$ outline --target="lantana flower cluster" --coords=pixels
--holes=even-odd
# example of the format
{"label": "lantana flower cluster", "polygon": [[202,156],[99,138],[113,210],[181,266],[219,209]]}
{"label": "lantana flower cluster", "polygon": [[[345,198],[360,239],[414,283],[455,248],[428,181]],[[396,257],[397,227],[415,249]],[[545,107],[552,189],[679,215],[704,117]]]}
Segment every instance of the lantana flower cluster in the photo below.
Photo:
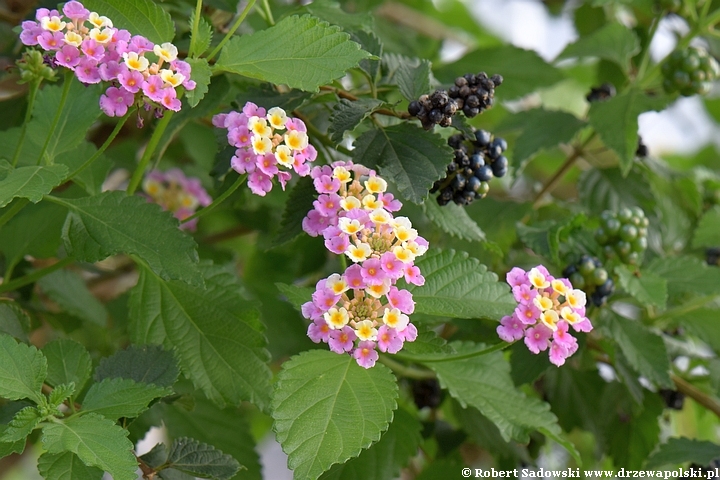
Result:
{"label": "lantana flower cluster", "polygon": [[277,178],[283,190],[291,177],[290,170],[294,170],[299,176],[307,176],[310,171],[310,165],[317,157],[317,151],[309,142],[306,126],[302,120],[291,117],[280,107],[274,107],[267,110],[251,102],[247,102],[241,112],[234,111],[214,116],[212,122],[216,127],[228,129],[227,138],[229,144],[237,149],[231,160],[231,167],[240,174],[248,173],[248,185],[253,193],[262,196],[271,191],[273,178]]}
{"label": "lantana flower cluster", "polygon": [[[187,62],[177,59],[178,49],[171,43],[155,44],[141,35],[133,35],[127,30],[115,28],[109,18],[87,9],[79,2],[72,0],[62,7],[62,16],[58,10],[38,9],[36,13],[36,21],[26,21],[22,23],[21,41],[28,46],[38,45],[51,56],[50,65],[60,65],[73,71],[78,80],[85,84],[96,84],[104,81],[112,84],[100,98],[100,107],[109,116],[123,116],[140,96],[148,110],[154,105],[177,112],[182,107],[176,89],[182,86],[187,90],[195,89],[196,84],[191,78],[191,67]],[[145,55],[151,52],[158,60],[153,62]]]}
{"label": "lantana flower cluster", "polygon": [[334,253],[346,256],[355,263],[347,268],[343,275],[335,274],[318,282],[311,301],[303,305],[302,314],[312,321],[308,329],[308,336],[316,343],[327,342],[333,352],[351,354],[360,366],[370,369],[378,359],[378,352],[397,353],[406,341],[415,341],[417,330],[407,317],[415,310],[411,292],[394,286],[401,277],[410,284],[423,285],[425,280],[414,261],[428,250],[428,242],[417,234],[408,217],[394,217],[392,213],[399,210],[402,204],[386,191],[387,183],[372,170],[351,162],[337,162],[330,166],[315,167],[310,173],[319,196],[312,209],[303,221],[303,229],[312,236],[323,235],[327,249]]}
{"label": "lantana flower cluster", "polygon": [[543,265],[539,265],[527,271],[515,266],[507,275],[507,282],[512,288],[513,295],[518,304],[512,316],[504,316],[496,330],[502,340],[512,342],[522,338],[530,351],[535,354],[549,349],[550,362],[560,367],[578,348],[577,340],[568,331],[571,326],[576,332],[589,332],[593,328],[589,319],[585,316],[586,296],[582,290],[575,289],[567,278],[554,278]]}
{"label": "lantana flower cluster", "polygon": [[[147,173],[143,181],[142,187],[149,200],[160,205],[163,209],[171,212],[179,220],[183,220],[191,216],[198,207],[211,205],[212,199],[202,186],[199,179],[186,177],[182,170],[175,168],[165,171],[153,170]],[[197,218],[182,224],[179,228],[192,231],[197,228]]]}

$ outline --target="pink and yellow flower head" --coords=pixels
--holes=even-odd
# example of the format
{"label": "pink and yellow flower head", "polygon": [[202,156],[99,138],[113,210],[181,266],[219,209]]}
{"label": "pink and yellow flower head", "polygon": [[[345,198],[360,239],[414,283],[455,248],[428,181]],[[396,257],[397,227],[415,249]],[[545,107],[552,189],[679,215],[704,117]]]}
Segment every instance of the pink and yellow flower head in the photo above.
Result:
{"label": "pink and yellow flower head", "polygon": [[[189,178],[179,169],[172,169],[165,172],[155,170],[148,172],[143,181],[142,188],[149,200],[160,205],[163,209],[172,212],[175,217],[182,220],[192,215],[199,206],[205,207],[213,201],[197,178]],[[195,230],[197,223],[197,218],[180,225],[182,229]]]}
{"label": "pink and yellow flower head", "polygon": [[577,340],[567,332],[571,325],[575,331],[587,332],[592,330],[592,325],[585,315],[586,294],[581,290],[575,289],[566,278],[554,279],[544,266],[540,265],[527,271],[514,267],[507,275],[507,282],[512,288],[515,299],[519,304],[512,316],[504,316],[496,330],[501,339],[510,342],[523,338],[528,349],[535,354],[549,349],[550,361],[559,367],[564,363],[566,358],[572,355],[577,349]]}
{"label": "pink and yellow flower head", "polygon": [[294,170],[299,176],[306,176],[309,172],[308,162],[313,162],[317,156],[317,152],[313,146],[309,144],[304,123],[300,120],[289,117],[282,108],[274,107],[267,111],[248,101],[241,112],[232,111],[226,114],[219,114],[213,117],[213,126],[228,129],[228,143],[237,149],[231,160],[231,167],[239,173],[249,173],[248,185],[253,193],[262,196],[272,190],[273,178],[277,178],[283,190],[287,181],[291,178],[290,170]]}

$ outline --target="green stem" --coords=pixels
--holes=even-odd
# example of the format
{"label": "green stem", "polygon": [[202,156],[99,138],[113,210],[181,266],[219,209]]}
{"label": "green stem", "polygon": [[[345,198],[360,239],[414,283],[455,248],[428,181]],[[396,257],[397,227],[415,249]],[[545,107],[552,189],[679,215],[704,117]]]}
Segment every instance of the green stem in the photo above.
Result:
{"label": "green stem", "polygon": [[91,157],[75,170],[68,175],[67,179],[71,179],[79,174],[93,163],[109,146],[118,134],[128,119],[137,109],[132,109],[125,114],[118,122],[109,136],[96,152]]}
{"label": "green stem", "polygon": [[250,0],[243,11],[221,41],[216,47],[210,54],[207,58],[208,62],[214,58],[219,52],[222,48],[229,40],[239,27],[251,9],[255,5],[256,0]]}
{"label": "green stem", "polygon": [[189,49],[189,53],[192,57],[196,56],[195,47],[197,43],[197,37],[199,28],[200,18],[202,10],[202,0],[197,0],[193,25],[192,27],[191,38]]}
{"label": "green stem", "polygon": [[11,278],[13,273],[14,269],[20,261],[21,257],[16,257],[18,258],[11,259],[8,261],[5,272],[3,277],[3,281],[6,282],[10,281]]}
{"label": "green stem", "polygon": [[274,18],[272,14],[268,0],[263,0],[263,8],[266,16],[266,20],[267,20],[270,26],[274,26],[275,24]]}
{"label": "green stem", "polygon": [[648,36],[647,43],[644,50],[643,50],[641,58],[638,64],[639,65],[635,79],[635,81],[642,79],[645,72],[649,63],[650,57],[650,45],[655,35],[660,22],[660,17],[655,17],[653,21],[648,32]]}
{"label": "green stem", "polygon": [[0,218],[0,228],[17,214],[29,201],[27,198],[22,198],[15,201],[12,205]]}
{"label": "green stem", "polygon": [[14,168],[17,164],[27,130],[27,126],[32,116],[32,110],[33,110],[37,92],[41,83],[41,80],[33,80],[30,84],[27,109],[18,142],[11,163]]}
{"label": "green stem", "polygon": [[510,346],[513,343],[501,342],[490,347],[478,351],[454,355],[447,355],[435,357],[420,356],[404,353],[397,353],[395,356],[404,360],[412,361],[425,364],[430,363],[446,362],[462,360],[481,356],[498,351],[502,350]]}
{"label": "green stem", "polygon": [[12,281],[6,283],[0,284],[0,293],[4,293],[10,291],[15,290],[24,286],[30,284],[47,275],[68,265],[75,260],[71,257],[67,257],[50,266],[38,270]]}
{"label": "green stem", "polygon": [[389,358],[385,355],[381,355],[379,358],[379,362],[385,365],[398,374],[403,377],[415,379],[429,379],[436,378],[435,372],[428,370],[422,370],[406,366]]}
{"label": "green stem", "polygon": [[127,190],[127,195],[133,195],[140,183],[144,175],[151,158],[157,147],[174,113],[172,110],[166,110],[163,117],[158,123],[154,132],[132,177]]}
{"label": "green stem", "polygon": [[233,193],[245,182],[247,178],[247,174],[242,174],[238,178],[231,187],[226,190],[223,194],[215,199],[211,204],[204,208],[196,212],[192,215],[182,220],[180,223],[186,223],[192,220],[208,213],[213,210]]}
{"label": "green stem", "polygon": [[44,143],[36,163],[39,166],[46,152],[48,146],[58,124],[64,108],[72,81],[73,73],[71,70],[66,70],[61,100],[52,123],[49,129]]}

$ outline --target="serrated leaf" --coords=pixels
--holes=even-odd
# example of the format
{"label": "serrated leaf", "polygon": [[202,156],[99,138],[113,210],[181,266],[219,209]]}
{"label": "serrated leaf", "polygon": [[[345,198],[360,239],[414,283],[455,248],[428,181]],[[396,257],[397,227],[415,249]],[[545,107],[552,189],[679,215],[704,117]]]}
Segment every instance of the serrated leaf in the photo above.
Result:
{"label": "serrated leaf", "polygon": [[[96,196],[73,199],[63,199],[62,203],[69,207],[70,212],[63,228],[63,240],[68,253],[84,261],[93,262],[121,252],[138,256],[156,273],[165,279],[178,279],[198,286],[203,282],[197,267],[198,259],[195,242],[190,236],[179,229],[177,220],[167,211],[139,196],[128,196],[122,191],[109,191]],[[158,244],[158,239],[162,239],[162,244]]]}
{"label": "serrated leaf", "polygon": [[82,278],[76,273],[69,270],[61,269],[43,277],[37,283],[46,295],[62,307],[64,311],[84,321],[104,327],[107,321],[108,314],[103,304],[91,294]]}
{"label": "serrated leaf", "polygon": [[380,107],[384,102],[375,99],[367,98],[361,98],[356,101],[352,101],[345,99],[341,99],[333,105],[328,132],[332,141],[338,144],[343,141],[343,136],[346,131],[351,131],[356,127],[376,109]]}
{"label": "serrated leaf", "polygon": [[[367,31],[357,30],[359,31],[350,32],[351,39],[361,45],[361,48],[379,59],[383,57],[383,45],[379,38],[371,31]],[[359,64],[360,69],[367,73],[374,81],[377,77],[380,68],[381,60],[367,59],[362,59]]]}
{"label": "serrated leaf", "polygon": [[559,56],[558,59],[582,57],[598,57],[614,62],[626,72],[630,69],[630,59],[640,51],[640,41],[635,33],[620,23],[612,22],[589,35],[582,37],[575,42],[567,46]]}
{"label": "serrated leaf", "polygon": [[455,318],[490,318],[498,320],[504,316],[511,314],[517,305],[512,296],[508,285],[498,281],[497,275],[488,271],[487,267],[474,258],[469,258],[468,253],[451,250],[429,249],[424,256],[418,258],[415,263],[420,269],[426,281],[422,287],[411,285],[405,286],[413,295],[416,313],[420,313]]}
{"label": "serrated leaf", "polygon": [[312,97],[312,94],[298,90],[292,90],[282,93],[273,85],[266,83],[258,85],[254,84],[243,85],[242,89],[234,99],[240,105],[244,105],[248,102],[252,102],[261,107],[268,109],[277,106],[282,108],[288,112],[299,108]]}
{"label": "serrated leaf", "polygon": [[0,301],[0,334],[6,334],[24,342],[28,341],[26,332],[30,329],[30,318],[17,304],[11,301]]}
{"label": "serrated leaf", "polygon": [[387,429],[396,407],[397,383],[390,370],[380,363],[369,369],[362,368],[348,355],[339,355],[323,350],[313,350],[296,355],[284,363],[274,390],[271,410],[277,439],[288,456],[288,467],[294,471],[294,478],[314,480],[336,463],[341,463],[355,456],[380,438],[381,433]]}
{"label": "serrated leaf", "polygon": [[637,276],[624,265],[617,265],[614,271],[618,275],[620,284],[622,288],[642,304],[648,304],[664,309],[667,301],[667,281],[663,278],[653,273],[645,271],[639,272]]}
{"label": "serrated leaf", "polygon": [[35,347],[17,343],[12,337],[0,333],[0,397],[10,400],[17,400],[29,398],[39,405],[44,399],[40,391],[47,372],[47,360]]}
{"label": "serrated leaf", "polygon": [[207,60],[203,58],[186,58],[186,62],[191,66],[191,79],[196,82],[196,87],[192,90],[186,90],[185,96],[186,96],[188,103],[192,108],[196,107],[208,91],[210,82],[212,76],[212,72]]}
{"label": "serrated leaf", "polygon": [[551,413],[549,405],[535,398],[528,397],[514,387],[510,374],[510,366],[503,358],[502,353],[497,352],[467,359],[448,362],[430,362],[426,365],[435,371],[441,384],[464,407],[471,406],[477,409],[497,426],[505,441],[516,440],[522,443],[529,441],[529,432],[543,427],[558,434],[560,430],[555,415]]}
{"label": "serrated leaf", "polygon": [[62,452],[64,453],[53,454],[45,453],[40,456],[38,460],[38,469],[40,474],[48,480],[101,480],[103,476],[103,471],[97,468],[85,465],[78,456],[70,452]]}
{"label": "serrated leaf", "polygon": [[75,453],[87,466],[95,466],[109,473],[116,480],[137,480],[136,472],[138,464],[133,452],[133,444],[127,439],[128,431],[118,426],[114,422],[96,414],[89,413],[81,416],[74,416],[62,422],[46,424],[42,430],[42,439],[43,447],[51,454],[70,452]]}
{"label": "serrated leaf", "polygon": [[720,243],[720,206],[716,205],[715,207],[705,212],[698,222],[698,225],[695,231],[692,244],[693,248],[708,247],[717,247]]}
{"label": "serrated leaf", "polygon": [[[102,186],[113,163],[105,155],[101,154],[91,165],[72,178],[72,181],[81,187],[90,195],[96,195],[102,192]],[[55,158],[55,163],[64,165],[68,167],[69,172],[73,172],[97,152],[97,147],[93,144],[87,141],[82,141],[75,149],[61,153]]]}
{"label": "serrated leaf", "polygon": [[452,162],[453,151],[439,135],[429,132],[409,123],[404,123],[386,128],[375,128],[364,133],[357,139],[352,154],[353,160],[370,168],[379,168],[381,175],[394,181],[401,196],[405,199],[417,204],[422,203],[433,183],[444,175],[446,166]]}
{"label": "serrated leaf", "polygon": [[144,383],[137,383],[131,379],[113,378],[93,384],[86,394],[82,404],[82,411],[99,414],[111,420],[116,420],[122,417],[134,418],[147,409],[150,402],[156,398],[164,397],[173,393],[172,389]]}
{"label": "serrated leaf", "polygon": [[639,322],[626,319],[612,312],[603,312],[613,339],[619,346],[631,366],[638,372],[652,382],[663,388],[672,388],[673,384],[669,374],[670,364],[665,345],[661,337],[649,330]]}
{"label": "serrated leaf", "polygon": [[507,45],[499,47],[476,50],[465,55],[459,60],[436,70],[435,75],[446,83],[452,83],[456,77],[461,76],[469,72],[485,71],[489,75],[500,74],[505,78],[502,84],[496,91],[496,95],[504,99],[513,99],[534,91],[541,87],[553,85],[564,78],[563,72],[550,65],[534,52]]}
{"label": "serrated leaf", "polygon": [[323,20],[339,26],[346,30],[366,30],[370,31],[374,30],[374,18],[372,14],[368,12],[354,13],[349,13],[342,9],[338,3],[333,1],[316,1],[306,6],[309,13]]}
{"label": "serrated leaf", "polygon": [[92,365],[92,361],[90,355],[83,345],[69,339],[57,339],[47,344],[43,347],[42,352],[47,359],[48,367],[46,382],[53,387],[73,383],[79,393],[83,388],[90,376]]}
{"label": "serrated leaf", "polygon": [[658,275],[667,281],[668,292],[671,296],[688,293],[699,295],[716,293],[720,291],[720,269],[711,267],[695,257],[683,256],[669,258],[655,258],[644,270]]}
{"label": "serrated leaf", "polygon": [[664,405],[659,395],[646,395],[641,412],[623,412],[612,402],[612,413],[606,416],[605,430],[604,434],[607,451],[613,459],[613,464],[617,467],[633,470],[639,469],[648,455],[652,451],[659,440],[660,424],[658,417],[662,414]]}
{"label": "serrated leaf", "polygon": [[50,394],[48,400],[49,405],[53,408],[57,408],[68,398],[74,393],[76,389],[75,384],[71,382],[72,383],[60,385],[54,388]]}
{"label": "serrated leaf", "polygon": [[378,442],[361,452],[359,456],[339,465],[335,465],[327,472],[320,477],[323,480],[348,480],[353,479],[376,480],[394,480],[411,457],[415,456],[422,439],[420,434],[421,426],[417,418],[400,407],[395,413],[393,420],[388,429],[382,436]]}
{"label": "serrated leaf", "polygon": [[221,406],[236,405],[245,400],[255,403],[262,409],[267,407],[271,373],[267,365],[269,354],[265,348],[267,344],[258,312],[251,303],[243,299],[237,279],[231,274],[220,268],[205,264],[200,267],[206,284],[205,289],[178,282],[166,282],[145,269],[141,270],[137,286],[132,290],[130,299],[131,337],[138,343],[162,344],[169,349],[176,349],[181,369],[205,395]]}
{"label": "serrated leaf", "polygon": [[154,345],[137,346],[132,344],[126,349],[117,352],[111,356],[103,359],[95,370],[94,379],[98,382],[111,378],[119,378],[130,379],[138,383],[151,384],[161,387],[169,387],[173,386],[178,377],[179,373],[177,362],[172,352],[164,350],[160,346]]}
{"label": "serrated leaf", "polygon": [[273,246],[279,246],[291,241],[299,235],[303,233],[302,222],[309,211],[313,209],[313,203],[316,198],[317,192],[314,187],[312,178],[308,176],[299,179],[290,192],[283,213],[279,229],[272,243]]}
{"label": "serrated leaf", "polygon": [[[195,38],[192,38],[191,44],[188,53],[188,57],[197,57],[204,53],[209,47],[212,42],[213,34],[213,29],[211,24],[202,16],[198,20],[198,27]],[[190,29],[192,30],[196,20],[196,14],[194,9],[191,13],[189,21]]]}
{"label": "serrated leaf", "polygon": [[37,204],[28,204],[0,230],[0,248],[4,253],[8,262],[16,262],[26,254],[41,258],[47,258],[55,256],[60,245],[60,233],[66,216],[63,207],[47,202],[41,202]]}
{"label": "serrated leaf", "polygon": [[3,433],[0,437],[0,442],[5,443],[15,442],[19,440],[24,440],[36,427],[42,418],[37,408],[29,406],[24,408],[15,414],[15,415]]}
{"label": "serrated leaf", "polygon": [[311,300],[311,296],[315,289],[308,287],[300,287],[293,285],[289,285],[281,283],[277,283],[275,284],[283,297],[283,299],[291,303],[296,310],[300,311],[303,304]]}
{"label": "serrated leaf", "polygon": [[683,437],[672,437],[662,444],[659,447],[647,460],[645,467],[649,469],[656,469],[668,465],[675,465],[689,462],[701,465],[710,465],[716,459],[720,458],[720,445],[707,441],[696,440]]}
{"label": "serrated leaf", "polygon": [[567,112],[550,110],[546,110],[542,108],[538,108],[521,112],[510,117],[497,128],[504,129],[521,129],[521,133],[516,140],[513,147],[513,163],[516,168],[522,168],[528,159],[541,150],[552,148],[563,143],[569,143],[575,135],[579,131],[586,125],[584,121]]}
{"label": "serrated leaf", "polygon": [[225,71],[277,84],[283,84],[306,91],[317,92],[319,86],[324,85],[342,76],[349,69],[357,66],[359,61],[370,56],[358,44],[349,40],[349,35],[341,31],[339,27],[329,25],[312,16],[306,15],[301,17],[289,16],[279,22],[274,26],[254,34],[234,37],[223,48],[215,68],[220,71]]}
{"label": "serrated leaf", "polygon": [[664,97],[649,97],[643,91],[636,89],[631,89],[603,102],[593,102],[588,113],[590,125],[597,131],[604,144],[617,153],[620,161],[620,167],[623,174],[627,174],[632,167],[638,143],[638,116],[642,113],[649,111],[660,111],[667,105],[668,99]]}
{"label": "serrated leaf", "polygon": [[558,221],[551,220],[532,225],[526,225],[518,222],[517,229],[518,235],[524,244],[532,249],[536,254],[547,257],[555,263],[560,263],[560,247],[562,243],[566,242],[572,232],[581,229],[588,219],[584,214],[577,214]]}
{"label": "serrated leaf", "polygon": [[643,206],[655,203],[650,187],[646,178],[633,170],[624,177],[619,169],[615,168],[603,169],[592,168],[581,174],[577,187],[583,204],[589,209],[591,213],[598,214],[605,210],[618,210],[622,207]]}
{"label": "serrated leaf", "polygon": [[720,352],[720,318],[720,310],[708,308],[699,308],[687,312],[677,316],[676,318],[680,325],[684,327],[704,342],[711,346],[716,352]]}
{"label": "serrated leaf", "polygon": [[[0,442],[0,459],[6,457],[15,453],[22,454],[24,450],[27,443],[25,439],[21,439],[14,442]],[[4,432],[7,427],[6,425],[0,425],[0,435]]]}
{"label": "serrated leaf", "polygon": [[108,17],[112,20],[115,27],[127,29],[134,35],[141,35],[157,44],[172,41],[175,34],[175,28],[171,17],[161,6],[149,0],[86,0],[83,4],[88,8]]}
{"label": "serrated leaf", "polygon": [[[45,166],[27,166],[14,169],[9,174],[4,180],[0,181],[0,209],[9,204],[15,198],[26,198],[35,203],[39,202],[45,194],[51,193],[52,189],[62,183],[68,171],[67,167],[63,165],[49,165]],[[0,163],[8,163],[4,160],[0,160]]]}
{"label": "serrated leaf", "polygon": [[393,78],[403,96],[409,101],[417,100],[421,95],[426,94],[431,90],[430,84],[431,70],[431,62],[425,59],[409,58],[398,56],[401,60],[397,68],[394,73]]}
{"label": "serrated leaf", "polygon": [[430,198],[423,203],[423,210],[430,220],[444,232],[460,239],[471,241],[481,242],[485,241],[485,234],[476,223],[461,206],[451,203],[441,207],[434,198]]}
{"label": "serrated leaf", "polygon": [[237,460],[212,446],[190,438],[183,437],[175,440],[170,448],[167,461],[169,467],[194,476],[224,480],[230,480],[241,467]]}

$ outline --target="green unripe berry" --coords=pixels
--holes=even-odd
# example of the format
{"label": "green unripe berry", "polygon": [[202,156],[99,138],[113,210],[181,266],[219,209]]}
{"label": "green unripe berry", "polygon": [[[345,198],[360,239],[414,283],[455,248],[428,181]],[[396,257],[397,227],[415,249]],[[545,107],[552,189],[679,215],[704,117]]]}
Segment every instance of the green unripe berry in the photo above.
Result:
{"label": "green unripe berry", "polygon": [[586,260],[580,263],[579,268],[578,268],[580,273],[585,277],[586,277],[590,276],[595,269],[595,267],[594,263],[591,258]]}
{"label": "green unripe berry", "polygon": [[608,280],[608,275],[607,271],[603,268],[596,268],[592,274],[592,283],[597,286],[604,284]]}
{"label": "green unripe berry", "polygon": [[623,262],[627,264],[634,265],[638,264],[640,257],[639,253],[637,252],[632,251],[625,256],[623,258]]}
{"label": "green unripe berry", "polygon": [[614,248],[610,245],[607,245],[603,247],[603,252],[606,258],[609,260],[617,258],[617,253]]}
{"label": "green unripe berry", "polygon": [[610,210],[606,210],[601,213],[600,217],[602,221],[606,221],[610,219],[615,219],[617,218],[616,213]]}
{"label": "green unripe berry", "polygon": [[488,182],[481,182],[479,187],[476,193],[476,195],[486,195],[489,191],[489,186]]}
{"label": "green unripe berry", "polygon": [[596,230],[595,234],[595,238],[598,243],[602,245],[606,244],[609,242],[610,238],[602,227],[601,227]]}
{"label": "green unripe berry", "polygon": [[580,272],[576,272],[571,275],[570,274],[569,280],[575,289],[583,289],[585,286],[585,280],[583,276]]}
{"label": "green unripe berry", "polygon": [[618,215],[618,220],[622,223],[628,223],[631,219],[633,215],[632,211],[627,208],[623,208],[619,210]]}
{"label": "green unripe berry", "polygon": [[647,243],[647,238],[643,236],[644,237],[639,237],[632,241],[631,244],[632,250],[633,252],[642,253],[647,249],[648,241]]}
{"label": "green unripe berry", "polygon": [[622,259],[628,255],[631,251],[632,247],[630,243],[626,241],[621,241],[616,244],[616,250]]}
{"label": "green unripe berry", "polygon": [[618,234],[621,227],[621,223],[618,219],[612,218],[605,221],[603,226],[606,233],[610,236],[614,236]]}
{"label": "green unripe berry", "polygon": [[634,217],[640,218],[644,218],[645,217],[645,213],[644,212],[640,207],[636,206],[635,206],[631,208],[631,211]]}
{"label": "green unripe berry", "polygon": [[647,237],[647,227],[640,227],[636,230],[638,230],[638,237]]}
{"label": "green unripe berry", "polygon": [[626,242],[630,242],[636,239],[638,235],[638,229],[634,225],[630,224],[625,224],[627,225],[623,225],[620,231],[620,238]]}

